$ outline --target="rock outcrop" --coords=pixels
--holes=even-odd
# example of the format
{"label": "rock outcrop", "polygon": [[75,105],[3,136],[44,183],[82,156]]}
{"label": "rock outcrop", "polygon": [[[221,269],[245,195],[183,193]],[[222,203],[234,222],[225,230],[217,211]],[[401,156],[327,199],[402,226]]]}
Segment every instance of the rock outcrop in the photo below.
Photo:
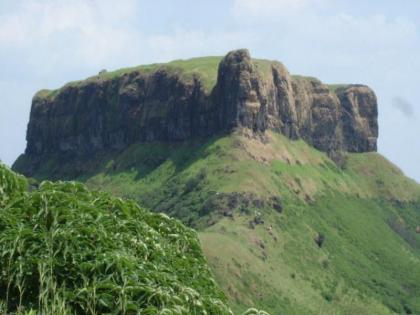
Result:
{"label": "rock outcrop", "polygon": [[320,150],[330,153],[345,151],[354,152],[375,151],[378,133],[376,96],[370,88],[360,85],[341,86],[332,88],[313,78],[291,76],[282,63],[260,60],[253,60],[246,49],[229,52],[220,62],[215,86],[208,92],[199,73],[188,76],[182,75],[182,69],[176,71],[163,65],[149,71],[135,70],[113,77],[104,74],[77,84],[70,84],[57,91],[41,91],[34,96],[27,133],[27,146],[25,154],[30,157],[38,157],[52,153],[68,152],[81,155],[104,150],[117,150],[139,141],[181,141],[196,137],[204,137],[229,131],[235,128],[249,128],[256,132],[263,132],[268,129],[279,131],[291,139],[302,138]]}
{"label": "rock outcrop", "polygon": [[376,150],[376,142],[378,135],[377,112],[377,101],[374,92],[366,86],[360,85],[353,85],[339,86],[334,91],[316,79],[312,78],[299,77],[293,78],[282,64],[271,61],[269,70],[262,71],[257,63],[253,62],[247,50],[240,50],[229,53],[220,64],[214,102],[219,105],[220,125],[228,129],[234,127],[240,126],[260,131],[271,129],[277,130],[292,139],[302,138],[317,148],[330,153],[336,151],[363,152]]}

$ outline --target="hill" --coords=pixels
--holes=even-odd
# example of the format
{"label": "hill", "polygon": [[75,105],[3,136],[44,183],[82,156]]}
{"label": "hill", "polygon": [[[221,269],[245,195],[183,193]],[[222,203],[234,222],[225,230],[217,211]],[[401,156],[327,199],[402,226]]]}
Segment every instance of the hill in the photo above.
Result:
{"label": "hill", "polygon": [[25,153],[14,164],[14,169],[36,179],[74,179],[85,182],[91,189],[103,189],[114,195],[136,199],[144,206],[176,217],[197,230],[203,249],[217,282],[228,296],[230,305],[235,312],[243,312],[247,305],[255,305],[274,314],[420,314],[420,186],[375,151],[378,133],[376,96],[368,87],[361,85],[325,85],[315,78],[291,76],[280,62],[251,59],[247,51],[239,49],[218,60],[212,57],[151,66],[107,74],[69,85],[53,93],[39,94],[34,98],[28,130],[28,146]]}
{"label": "hill", "polygon": [[238,131],[228,136],[214,138],[203,144],[194,141],[177,144],[157,143],[134,144],[122,152],[68,163],[64,167],[53,159],[45,161],[45,167],[38,176],[45,177],[48,170],[52,177],[75,178],[85,182],[92,188],[107,190],[113,194],[137,199],[140,203],[157,211],[163,211],[198,229],[203,249],[218,282],[226,292],[235,311],[243,311],[247,305],[256,305],[274,314],[372,314],[415,313],[419,312],[420,276],[420,234],[415,233],[420,223],[420,186],[404,176],[399,169],[377,153],[347,153],[344,165],[340,168],[324,153],[313,148],[301,140],[293,142],[275,132],[260,136]]}

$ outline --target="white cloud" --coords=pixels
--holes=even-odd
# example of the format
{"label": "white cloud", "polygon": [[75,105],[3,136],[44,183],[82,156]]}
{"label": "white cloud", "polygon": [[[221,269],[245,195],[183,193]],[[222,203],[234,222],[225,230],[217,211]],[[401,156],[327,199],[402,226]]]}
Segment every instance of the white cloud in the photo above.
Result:
{"label": "white cloud", "polygon": [[245,19],[249,20],[264,19],[271,17],[272,18],[283,16],[292,12],[297,12],[303,9],[316,7],[325,4],[328,0],[235,0],[233,6],[233,12],[234,16],[238,19]]}
{"label": "white cloud", "polygon": [[246,47],[258,42],[258,39],[252,34],[238,30],[234,31],[218,31],[206,32],[199,30],[192,30],[181,28],[177,28],[171,33],[152,36],[148,38],[146,46],[161,60],[167,60],[207,55],[224,55],[229,50]]}
{"label": "white cloud", "polygon": [[378,51],[384,48],[392,48],[401,49],[401,45],[413,43],[416,37],[416,25],[410,20],[399,18],[390,19],[383,15],[376,15],[356,17],[351,15],[340,14],[332,17],[318,19],[319,27],[329,35],[329,40],[336,40],[345,47],[359,44],[359,50],[368,50],[373,49]]}
{"label": "white cloud", "polygon": [[252,34],[248,35],[240,30],[227,31],[223,30],[207,31],[185,28],[181,25],[176,25],[170,30],[159,34],[152,29],[146,31],[137,27],[138,12],[142,9],[142,1],[126,0],[119,1],[117,6],[113,0],[75,0],[71,1],[59,0],[45,0],[40,2],[30,1],[21,1],[15,11],[0,17],[0,46],[8,49],[24,52],[22,61],[32,68],[35,72],[50,75],[58,69],[63,72],[75,67],[86,67],[91,69],[114,68],[142,63],[167,61],[171,59],[210,54],[224,54],[227,50],[249,45],[254,41]]}
{"label": "white cloud", "polygon": [[285,37],[289,40],[294,38],[299,41],[318,42],[330,46],[338,46],[348,49],[368,50],[372,48],[376,50],[386,47],[400,49],[400,45],[415,42],[417,34],[417,27],[413,21],[400,17],[389,18],[383,14],[355,15],[338,12],[331,10],[320,10],[334,2],[331,0],[235,0],[233,6],[233,13],[239,25],[244,25],[259,32],[263,31],[267,34],[273,34],[280,39]]}
{"label": "white cloud", "polygon": [[32,2],[24,1],[19,3],[15,12],[0,17],[0,46],[11,49],[31,49],[33,54],[42,54],[46,56],[59,55],[67,56],[71,53],[73,57],[77,57],[81,63],[94,64],[101,64],[117,53],[129,53],[136,42],[136,32],[131,28],[127,26],[135,17],[137,3],[133,0],[119,1],[117,6],[112,0],[93,1],[81,0],[66,1],[62,0],[44,0],[46,1]]}
{"label": "white cloud", "polygon": [[[233,8],[236,24],[251,33],[264,35],[258,35],[260,48],[269,46],[273,54],[270,58],[279,58],[287,64],[299,63],[296,69],[300,71],[311,71],[316,70],[315,75],[337,67],[332,72],[337,73],[337,69],[359,66],[363,63],[372,68],[376,65],[387,66],[387,71],[395,73],[402,70],[395,68],[413,59],[419,48],[417,26],[413,20],[397,16],[389,17],[382,14],[365,14],[343,13],[337,10],[328,9],[333,0],[301,0],[297,1],[287,0],[264,0],[260,1],[248,0],[235,0]],[[400,58],[406,54],[406,58],[396,63],[394,58]]]}

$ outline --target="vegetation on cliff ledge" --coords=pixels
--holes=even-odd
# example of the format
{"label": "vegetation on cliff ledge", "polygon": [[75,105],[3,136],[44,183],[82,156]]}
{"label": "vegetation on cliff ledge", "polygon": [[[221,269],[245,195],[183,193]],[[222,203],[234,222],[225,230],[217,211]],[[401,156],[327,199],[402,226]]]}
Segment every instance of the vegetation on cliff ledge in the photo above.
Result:
{"label": "vegetation on cliff ledge", "polygon": [[[217,81],[217,77],[218,65],[224,56],[209,56],[205,57],[200,57],[185,59],[174,60],[166,63],[157,63],[124,68],[112,71],[102,71],[96,75],[90,77],[83,80],[72,81],[60,88],[52,90],[46,89],[40,90],[35,97],[47,98],[56,96],[64,89],[70,87],[77,87],[94,82],[112,80],[134,72],[145,73],[153,73],[159,70],[164,70],[171,73],[178,73],[183,80],[190,80],[195,76],[199,77],[203,85],[204,90],[208,93],[212,91]],[[271,72],[271,66],[274,64],[282,64],[277,61],[261,59],[253,59],[254,64],[261,75],[264,77]],[[293,75],[293,80],[300,80],[315,81],[321,83],[318,79],[310,76]],[[349,86],[347,84],[326,84],[333,92],[339,87]]]}

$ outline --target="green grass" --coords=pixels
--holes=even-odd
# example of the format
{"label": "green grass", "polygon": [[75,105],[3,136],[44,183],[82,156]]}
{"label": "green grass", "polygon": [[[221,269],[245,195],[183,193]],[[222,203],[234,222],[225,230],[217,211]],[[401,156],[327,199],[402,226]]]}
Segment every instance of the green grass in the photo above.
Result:
{"label": "green grass", "polygon": [[[301,81],[308,82],[308,83],[312,82],[320,84],[322,83],[320,80],[314,77],[308,76],[297,75],[293,75],[292,78],[297,81]],[[335,93],[336,93],[338,89],[345,88],[351,85],[349,84],[326,84],[324,85],[328,88],[330,92]]]}
{"label": "green grass", "polygon": [[[116,195],[134,198],[146,206],[158,211],[164,211],[197,228],[204,251],[217,281],[228,296],[232,308],[236,313],[244,311],[249,304],[264,309],[273,314],[384,314],[420,312],[420,235],[415,232],[420,223],[420,186],[404,176],[400,170],[377,153],[347,154],[344,166],[340,169],[323,153],[311,147],[301,140],[291,141],[278,134],[268,133],[264,142],[237,132],[228,136],[215,137],[203,143],[200,139],[180,144],[150,143],[133,145],[123,152],[95,158],[91,161],[68,162],[64,167],[56,158],[44,162],[49,165],[40,176],[49,177],[77,178],[84,181],[92,188],[104,189]],[[319,234],[325,235],[325,243],[320,249],[315,241]],[[281,208],[273,206],[273,198],[280,198]],[[264,224],[249,224],[262,217]]]}
{"label": "green grass", "polygon": [[28,182],[24,177],[19,175],[12,172],[8,169],[0,162],[0,210],[4,207],[12,200],[17,196],[19,196],[26,190],[28,186]]}
{"label": "green grass", "polygon": [[[420,216],[418,209],[419,205],[405,205],[400,208],[392,206],[386,202],[356,198],[336,193],[323,197],[311,204],[284,202],[284,212],[278,216],[271,211],[263,210],[265,224],[252,229],[248,227],[249,216],[238,214],[233,221],[226,219],[200,233],[204,251],[220,284],[230,296],[232,306],[234,310],[243,309],[242,303],[252,301],[274,314],[378,314],[405,313],[405,308],[417,313],[420,306],[418,297],[420,293],[419,278],[420,251],[418,246],[420,239],[414,232],[414,226],[407,227],[407,231],[416,242],[411,244],[407,242],[390,228],[388,221],[408,213],[412,217],[404,222],[419,222]],[[314,240],[319,233],[326,235],[323,247],[319,249]],[[272,232],[266,229],[272,226]]]}
{"label": "green grass", "polygon": [[296,75],[292,75],[292,78],[297,81],[306,81],[310,82],[312,81],[321,83],[319,82],[322,82],[318,79],[314,77],[310,76]]}
{"label": "green grass", "polygon": [[[223,57],[219,56],[210,56],[208,57],[201,57],[182,60],[176,60],[165,63],[158,63],[125,68],[112,71],[106,71],[90,77],[84,80],[70,82],[58,89],[51,90],[45,89],[39,91],[35,97],[42,98],[53,98],[65,89],[71,87],[79,87],[91,83],[118,79],[123,76],[135,72],[146,74],[153,73],[159,70],[165,70],[171,73],[179,75],[181,79],[188,81],[196,77],[200,80],[206,93],[210,93],[216,84],[217,78],[218,66]],[[277,61],[258,59],[253,59],[253,62],[262,77],[270,77],[272,73],[272,68],[273,64],[282,64]],[[293,75],[292,78],[297,81],[320,82],[318,79],[309,76]],[[333,93],[339,88],[347,86],[343,84],[327,84],[328,87]]]}
{"label": "green grass", "polygon": [[335,93],[338,89],[345,88],[349,86],[349,84],[327,84],[327,86],[329,89],[331,91]]}
{"label": "green grass", "polygon": [[195,76],[199,78],[203,85],[205,91],[209,93],[216,83],[218,65],[222,57],[214,56],[209,57],[202,57],[185,60],[176,60],[166,63],[159,63],[119,69],[114,71],[106,71],[97,75],[88,78],[84,80],[70,82],[61,88],[52,90],[43,89],[36,94],[36,97],[43,98],[52,98],[58,95],[64,88],[82,86],[93,82],[97,82],[117,79],[133,72],[138,72],[142,74],[154,73],[159,70],[165,70],[171,73],[175,73],[180,75],[181,79],[190,80]]}

